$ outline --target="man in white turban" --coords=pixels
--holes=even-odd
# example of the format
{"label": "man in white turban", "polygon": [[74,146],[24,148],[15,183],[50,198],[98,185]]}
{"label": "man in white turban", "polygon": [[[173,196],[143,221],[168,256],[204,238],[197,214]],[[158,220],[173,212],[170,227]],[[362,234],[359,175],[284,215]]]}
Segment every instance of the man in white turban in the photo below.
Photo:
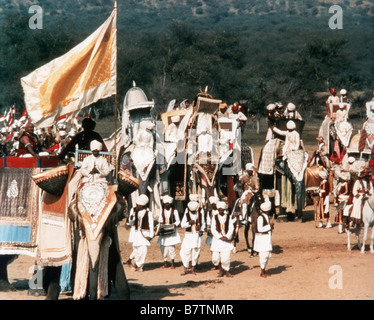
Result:
{"label": "man in white turban", "polygon": [[235,220],[231,219],[226,209],[226,203],[222,201],[218,201],[217,206],[218,214],[215,214],[212,219],[211,227],[211,231],[213,236],[211,247],[210,249],[212,253],[212,261],[215,266],[219,268],[218,276],[221,277],[225,275],[228,277],[232,277],[230,271],[230,262],[231,252],[234,247],[232,243],[233,238],[234,234],[234,226]]}
{"label": "man in white turban", "polygon": [[301,115],[300,114],[296,109],[296,107],[293,103],[289,103],[286,108],[283,114],[283,117],[287,119],[294,119],[303,120]]}
{"label": "man in white turban", "polygon": [[103,149],[102,143],[94,139],[90,144],[90,149],[93,155],[90,155],[83,160],[81,169],[80,169],[83,177],[82,179],[82,183],[90,182],[97,183],[107,183],[107,178],[110,173],[114,168],[111,164],[109,164],[106,158],[100,155],[100,151]]}
{"label": "man in white turban", "polygon": [[190,201],[188,204],[181,222],[181,227],[185,229],[185,235],[181,246],[180,253],[181,258],[184,268],[184,272],[181,274],[184,275],[190,273],[195,274],[195,270],[198,260],[200,254],[202,239],[203,232],[205,231],[205,225],[204,210],[201,208],[199,208],[199,203],[196,201]]}
{"label": "man in white turban", "polygon": [[319,221],[319,228],[323,228],[323,221],[327,221],[326,229],[327,228],[331,228],[330,213],[329,199],[329,195],[331,190],[331,188],[330,184],[328,180],[328,173],[324,170],[323,170],[318,173],[321,179],[321,180],[319,188],[319,200],[317,206],[317,214]]}
{"label": "man in white turban", "polygon": [[180,121],[180,116],[176,115],[176,116],[171,117],[171,122],[167,127],[165,131],[165,141],[168,142],[178,142],[178,124]]}
{"label": "man in white turban", "polygon": [[263,277],[267,277],[271,275],[265,273],[265,269],[271,256],[272,246],[271,233],[275,225],[271,221],[270,223],[269,214],[271,211],[272,206],[270,201],[266,201],[261,204],[260,209],[260,213],[254,225],[256,234],[255,235],[254,246],[254,250],[259,253],[259,258],[261,271],[260,276]]}
{"label": "man in white turban", "polygon": [[211,223],[212,219],[215,214],[218,214],[217,207],[217,203],[219,202],[219,198],[215,196],[210,196],[208,200],[210,205],[210,209],[207,212],[206,217],[207,235],[205,243],[208,245],[211,245],[212,238],[211,227]]}
{"label": "man in white turban", "polygon": [[151,244],[151,241],[154,235],[154,228],[153,215],[147,206],[149,202],[149,198],[144,194],[141,194],[136,200],[136,206],[130,210],[128,222],[132,227],[129,236],[129,241],[133,246],[133,251],[130,256],[129,262],[131,263],[131,259],[134,259],[135,264],[133,266],[136,271],[143,271],[143,267],[146,259],[148,248]]}
{"label": "man in white turban", "polygon": [[285,136],[285,143],[283,147],[283,155],[286,155],[288,152],[293,151],[300,149],[300,136],[298,132],[296,130],[296,125],[294,121],[291,120],[287,122],[287,131],[283,131],[275,127],[274,126],[273,131],[280,135]]}
{"label": "man in white turban", "polygon": [[178,211],[172,207],[173,202],[173,198],[167,195],[162,197],[163,207],[161,213],[159,216],[158,223],[159,223],[157,228],[156,235],[159,234],[161,228],[166,225],[170,226],[174,225],[174,232],[170,234],[165,235],[161,234],[159,236],[158,241],[164,262],[163,268],[167,268],[167,256],[169,255],[171,262],[171,269],[175,269],[174,262],[176,256],[175,245],[180,243],[181,241],[177,228],[180,224],[180,220]]}

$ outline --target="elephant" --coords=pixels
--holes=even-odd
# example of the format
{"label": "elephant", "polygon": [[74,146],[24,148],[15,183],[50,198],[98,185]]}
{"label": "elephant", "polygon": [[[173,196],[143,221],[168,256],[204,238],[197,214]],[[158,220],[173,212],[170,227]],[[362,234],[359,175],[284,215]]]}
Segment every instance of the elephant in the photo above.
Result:
{"label": "elephant", "polygon": [[[282,148],[284,144],[282,136],[276,135],[267,142],[261,151],[258,168],[258,174],[260,181],[260,189],[266,197],[267,195],[272,203],[272,213],[275,213],[275,207],[279,206],[280,210],[278,216],[279,219],[287,216],[287,220],[294,220],[295,216],[303,221],[303,216],[302,211],[305,205],[306,196],[304,175],[308,162],[308,154],[304,149],[301,139],[299,149],[289,152],[286,156],[282,155]],[[300,140],[304,124],[304,120],[293,119],[296,126],[295,130],[300,134]],[[276,121],[276,127],[284,130],[289,120],[281,118]]]}

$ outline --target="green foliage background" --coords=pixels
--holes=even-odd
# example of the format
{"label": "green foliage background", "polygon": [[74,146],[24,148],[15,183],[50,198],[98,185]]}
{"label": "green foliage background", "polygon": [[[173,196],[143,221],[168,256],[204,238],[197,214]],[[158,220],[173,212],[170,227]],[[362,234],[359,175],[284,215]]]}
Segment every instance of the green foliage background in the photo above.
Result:
{"label": "green foliage background", "polygon": [[[175,98],[181,101],[186,98],[193,99],[198,92],[208,86],[210,94],[229,103],[244,101],[251,111],[264,113],[265,104],[281,100],[284,105],[291,101],[305,114],[317,117],[324,115],[317,113],[326,97],[317,98],[315,92],[326,92],[331,87],[347,89],[349,93],[359,90],[362,94],[353,99],[356,115],[362,114],[364,101],[372,98],[374,78],[374,4],[360,0],[320,1],[304,0],[250,0],[185,0],[177,1],[123,0],[118,2],[118,102],[121,109],[123,99],[133,80],[145,91],[149,99],[154,99],[156,103],[155,113],[164,111],[169,101]],[[15,103],[18,112],[22,112],[24,104],[20,78],[42,65],[63,54],[83,40],[106,20],[114,6],[110,1],[98,0],[36,1],[0,0],[0,113]],[[32,30],[27,26],[31,15],[27,10],[33,3],[43,7],[43,30]],[[334,4],[340,5],[343,10],[343,30],[329,30],[328,21],[332,16],[327,9]],[[114,98],[110,98],[95,104],[101,116],[113,115]]]}

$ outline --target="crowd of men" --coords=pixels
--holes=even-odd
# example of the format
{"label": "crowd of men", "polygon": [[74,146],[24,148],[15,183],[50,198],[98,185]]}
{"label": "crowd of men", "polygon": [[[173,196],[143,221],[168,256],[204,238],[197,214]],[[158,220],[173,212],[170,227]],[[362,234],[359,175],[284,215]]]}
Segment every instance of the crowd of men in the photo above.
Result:
{"label": "crowd of men", "polygon": [[[154,221],[153,214],[148,208],[149,198],[143,193],[137,198],[135,207],[132,208],[129,215],[128,224],[131,228],[128,241],[132,243],[133,249],[126,263],[132,266],[133,270],[142,272],[146,260],[148,249],[151,245],[152,239],[158,236],[157,243],[160,247],[161,255],[164,263],[162,268],[168,268],[168,257],[171,261],[170,269],[175,269],[175,260],[177,256],[176,245],[180,244],[179,254],[184,269],[182,275],[195,274],[199,260],[204,236],[206,232],[205,242],[210,248],[212,265],[218,272],[218,277],[233,277],[230,272],[231,254],[234,248],[233,242],[238,230],[238,216],[230,213],[227,207],[227,203],[214,196],[210,197],[205,209],[201,204],[198,194],[191,194],[181,220],[178,210],[174,207],[174,199],[169,196],[162,196],[163,208],[157,222]],[[264,272],[272,252],[271,234],[274,224],[270,221],[271,201],[266,201],[261,204],[261,213],[256,222],[256,234],[254,249],[259,255],[261,270],[260,277],[270,276]],[[177,227],[184,229],[184,237],[182,240]],[[170,231],[164,233],[165,228]]]}
{"label": "crowd of men", "polygon": [[[182,275],[194,274],[199,261],[204,232],[206,232],[205,242],[210,248],[213,267],[218,270],[218,276],[232,277],[230,270],[231,253],[235,250],[233,243],[238,231],[238,222],[245,217],[231,214],[226,202],[216,197],[210,197],[208,203],[203,206],[198,194],[190,194],[188,203],[182,215],[175,208],[173,198],[168,195],[162,197],[162,211],[156,222],[149,208],[149,198],[144,193],[137,197],[134,207],[130,211],[127,223],[130,228],[129,241],[133,246],[133,250],[127,262],[137,271],[143,271],[148,249],[151,245],[153,238],[158,237],[157,243],[160,247],[161,255],[164,262],[163,268],[168,267],[168,256],[171,261],[171,268],[175,268],[176,245],[181,244],[179,253],[184,269]],[[57,121],[53,127],[44,129],[35,129],[30,121],[22,122],[14,120],[11,126],[1,128],[1,154],[29,157],[39,158],[43,153],[57,155],[63,160],[77,143],[80,149],[106,150],[102,138],[94,131],[95,123],[89,117],[83,120],[82,125],[69,123],[65,117],[65,121]],[[350,173],[355,159],[348,158],[348,162],[334,171],[338,178],[338,182],[333,190],[338,208],[337,221],[339,225],[339,233],[343,233],[343,224],[344,216],[348,216],[359,224],[363,199],[374,192],[372,176],[368,170],[364,170],[353,182]],[[290,103],[284,108],[281,102],[266,105],[268,128],[265,141],[273,139],[275,134],[285,136],[285,141],[281,156],[291,151],[300,149],[300,138],[294,120],[303,120],[294,104]],[[268,198],[260,206],[260,214],[254,223],[256,234],[254,248],[260,259],[261,277],[270,276],[264,272],[272,252],[271,235],[274,225],[271,219],[272,205]],[[321,228],[323,221],[327,221],[327,228],[331,227],[329,216],[329,195],[332,191],[328,173],[331,166],[331,160],[328,156],[328,151],[323,148],[324,141],[317,137],[319,162],[327,169],[320,172],[321,182],[319,189],[318,215]],[[260,183],[252,163],[248,163],[237,177],[241,189],[242,207],[247,208],[251,197],[259,188]],[[240,128],[247,121],[246,112],[237,102],[231,105],[222,102],[215,116],[237,120]],[[189,100],[184,100],[180,105],[176,99],[169,103],[168,111],[189,107]],[[346,101],[346,91],[341,91],[341,97],[336,98],[336,90],[331,90],[331,94],[326,103]],[[287,131],[280,130],[274,125],[280,118],[287,119]],[[98,173],[88,169],[86,175],[88,179]],[[183,240],[179,234],[178,227],[185,229]],[[344,208],[339,205],[343,202],[349,204]],[[94,157],[92,161],[97,162],[98,156]]]}
{"label": "crowd of men", "polygon": [[53,126],[46,128],[35,128],[29,118],[21,119],[12,119],[11,124],[3,120],[3,125],[0,130],[0,155],[23,157],[34,157],[38,159],[42,156],[51,155],[59,155],[62,151],[77,134],[83,130],[82,125],[75,119],[72,121],[68,121],[67,117],[61,117]]}
{"label": "crowd of men", "polygon": [[67,155],[75,153],[75,146],[78,145],[79,149],[90,150],[90,141],[97,140],[103,143],[103,151],[108,151],[103,139],[95,130],[96,122],[88,115],[80,122],[77,117],[71,118],[67,116],[63,116],[56,120],[53,126],[46,128],[36,128],[29,118],[12,119],[10,124],[3,120],[3,125],[0,131],[0,156],[13,156],[25,158],[33,157],[39,159],[43,156],[58,156],[62,161]]}

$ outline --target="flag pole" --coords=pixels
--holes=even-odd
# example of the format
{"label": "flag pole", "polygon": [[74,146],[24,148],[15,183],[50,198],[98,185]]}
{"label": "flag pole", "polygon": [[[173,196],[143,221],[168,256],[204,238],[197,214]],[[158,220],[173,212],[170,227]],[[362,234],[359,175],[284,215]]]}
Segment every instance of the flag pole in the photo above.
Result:
{"label": "flag pole", "polygon": [[[117,151],[117,75],[116,77],[116,84],[115,101],[114,128],[114,140],[115,138],[114,145],[114,150],[115,168],[115,178],[117,179],[118,170]],[[116,18],[117,17],[117,2],[116,0],[114,4],[114,9],[116,10]],[[117,18],[115,19],[115,21],[116,24],[117,24]],[[117,63],[117,58],[116,60],[116,65]],[[117,28],[117,25],[116,26],[114,27]],[[116,45],[116,49],[117,51],[117,47]]]}

